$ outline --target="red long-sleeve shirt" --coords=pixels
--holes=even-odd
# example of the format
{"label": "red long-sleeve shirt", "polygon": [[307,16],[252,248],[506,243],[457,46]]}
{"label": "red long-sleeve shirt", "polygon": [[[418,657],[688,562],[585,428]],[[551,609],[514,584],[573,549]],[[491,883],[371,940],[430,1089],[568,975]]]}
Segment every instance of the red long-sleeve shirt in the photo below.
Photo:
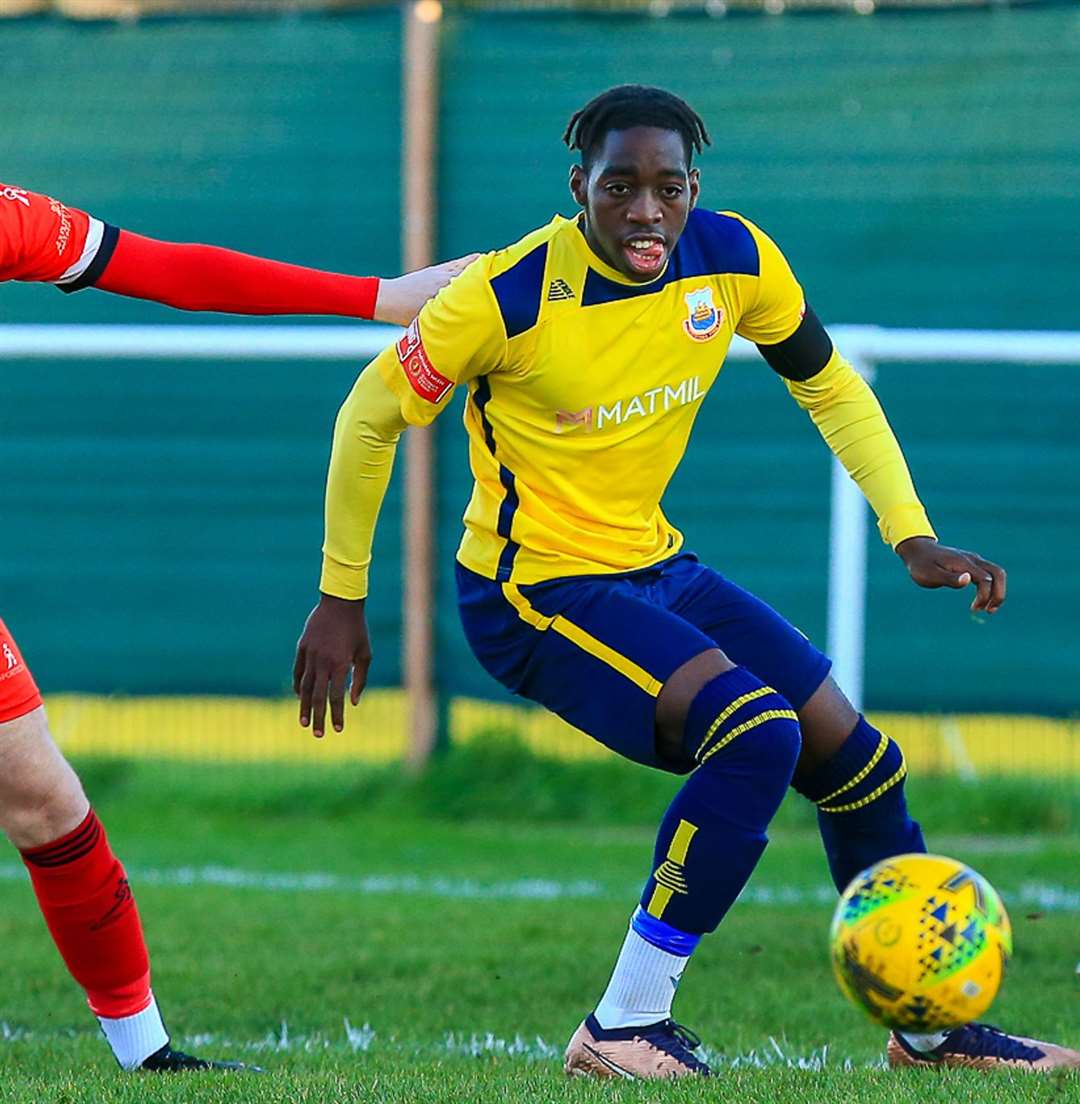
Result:
{"label": "red long-sleeve shirt", "polygon": [[312,314],[372,318],[378,291],[378,278],[336,274],[269,260],[213,246],[158,241],[117,228],[47,196],[0,184],[0,280],[48,282],[69,293],[90,286],[119,294],[159,302],[179,309],[260,315],[277,314]]}

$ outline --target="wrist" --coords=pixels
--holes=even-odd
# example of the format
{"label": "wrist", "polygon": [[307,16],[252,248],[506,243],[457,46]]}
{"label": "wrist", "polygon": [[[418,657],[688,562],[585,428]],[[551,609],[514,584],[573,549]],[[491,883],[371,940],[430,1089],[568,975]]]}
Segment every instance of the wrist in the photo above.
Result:
{"label": "wrist", "polygon": [[389,324],[399,324],[400,305],[397,301],[397,284],[401,277],[395,278],[378,278],[372,301],[372,311],[371,318],[376,321]]}
{"label": "wrist", "polygon": [[363,612],[367,597],[348,598],[335,595],[324,592],[320,592],[319,606],[337,609],[351,609],[355,611]]}
{"label": "wrist", "polygon": [[905,539],[897,544],[894,550],[899,557],[906,562],[913,556],[918,554],[923,550],[938,543],[935,537],[923,535],[917,535]]}

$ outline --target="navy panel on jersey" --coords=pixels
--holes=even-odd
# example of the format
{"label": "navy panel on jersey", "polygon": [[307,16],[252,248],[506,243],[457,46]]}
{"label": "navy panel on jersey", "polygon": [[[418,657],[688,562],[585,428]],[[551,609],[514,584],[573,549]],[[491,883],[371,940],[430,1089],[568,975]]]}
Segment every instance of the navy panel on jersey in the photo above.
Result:
{"label": "navy panel on jersey", "polygon": [[[497,533],[507,541],[499,557],[496,577],[500,582],[510,579],[515,557],[520,546],[511,537],[514,516],[519,504],[515,478],[512,472],[500,462],[499,471],[500,482],[506,494],[500,506],[497,521]],[[497,457],[494,431],[486,412],[487,405],[491,398],[490,382],[486,376],[480,376],[476,381],[471,397],[479,413],[486,443],[492,455]]]}
{"label": "navy panel on jersey", "polygon": [[490,283],[499,306],[508,339],[524,333],[536,324],[539,313],[548,246],[546,241],[525,256],[508,270],[491,279]]}

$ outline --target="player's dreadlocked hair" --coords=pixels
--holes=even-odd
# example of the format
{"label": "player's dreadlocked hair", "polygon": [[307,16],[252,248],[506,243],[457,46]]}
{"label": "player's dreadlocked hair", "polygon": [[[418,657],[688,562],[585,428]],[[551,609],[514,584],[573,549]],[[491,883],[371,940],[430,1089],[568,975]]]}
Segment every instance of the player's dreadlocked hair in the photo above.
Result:
{"label": "player's dreadlocked hair", "polygon": [[678,132],[682,137],[689,165],[695,150],[700,153],[705,145],[712,143],[701,117],[681,98],[660,88],[634,84],[614,86],[598,95],[572,116],[563,137],[564,143],[572,150],[579,150],[586,169],[608,132],[640,126],[651,126]]}

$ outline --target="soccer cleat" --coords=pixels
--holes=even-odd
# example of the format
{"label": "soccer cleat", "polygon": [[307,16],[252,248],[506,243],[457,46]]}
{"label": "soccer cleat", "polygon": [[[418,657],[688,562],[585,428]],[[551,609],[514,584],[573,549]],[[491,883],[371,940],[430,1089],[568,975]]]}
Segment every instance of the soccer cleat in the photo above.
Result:
{"label": "soccer cleat", "polygon": [[991,1025],[971,1023],[952,1030],[941,1045],[929,1052],[921,1052],[910,1046],[900,1034],[891,1033],[887,1046],[887,1055],[890,1066],[955,1067],[982,1069],[1011,1068],[1040,1072],[1061,1068],[1080,1068],[1080,1052],[1058,1045],[1009,1034]]}
{"label": "soccer cleat", "polygon": [[254,1073],[265,1073],[261,1068],[236,1061],[217,1061],[198,1058],[173,1049],[167,1044],[144,1060],[138,1068],[141,1072],[164,1073],[213,1071],[240,1071]]}
{"label": "soccer cleat", "polygon": [[566,1075],[632,1079],[668,1079],[690,1075],[711,1076],[711,1068],[692,1053],[701,1043],[692,1032],[670,1019],[646,1026],[611,1029],[603,1029],[591,1013],[578,1028],[567,1047],[564,1068]]}

